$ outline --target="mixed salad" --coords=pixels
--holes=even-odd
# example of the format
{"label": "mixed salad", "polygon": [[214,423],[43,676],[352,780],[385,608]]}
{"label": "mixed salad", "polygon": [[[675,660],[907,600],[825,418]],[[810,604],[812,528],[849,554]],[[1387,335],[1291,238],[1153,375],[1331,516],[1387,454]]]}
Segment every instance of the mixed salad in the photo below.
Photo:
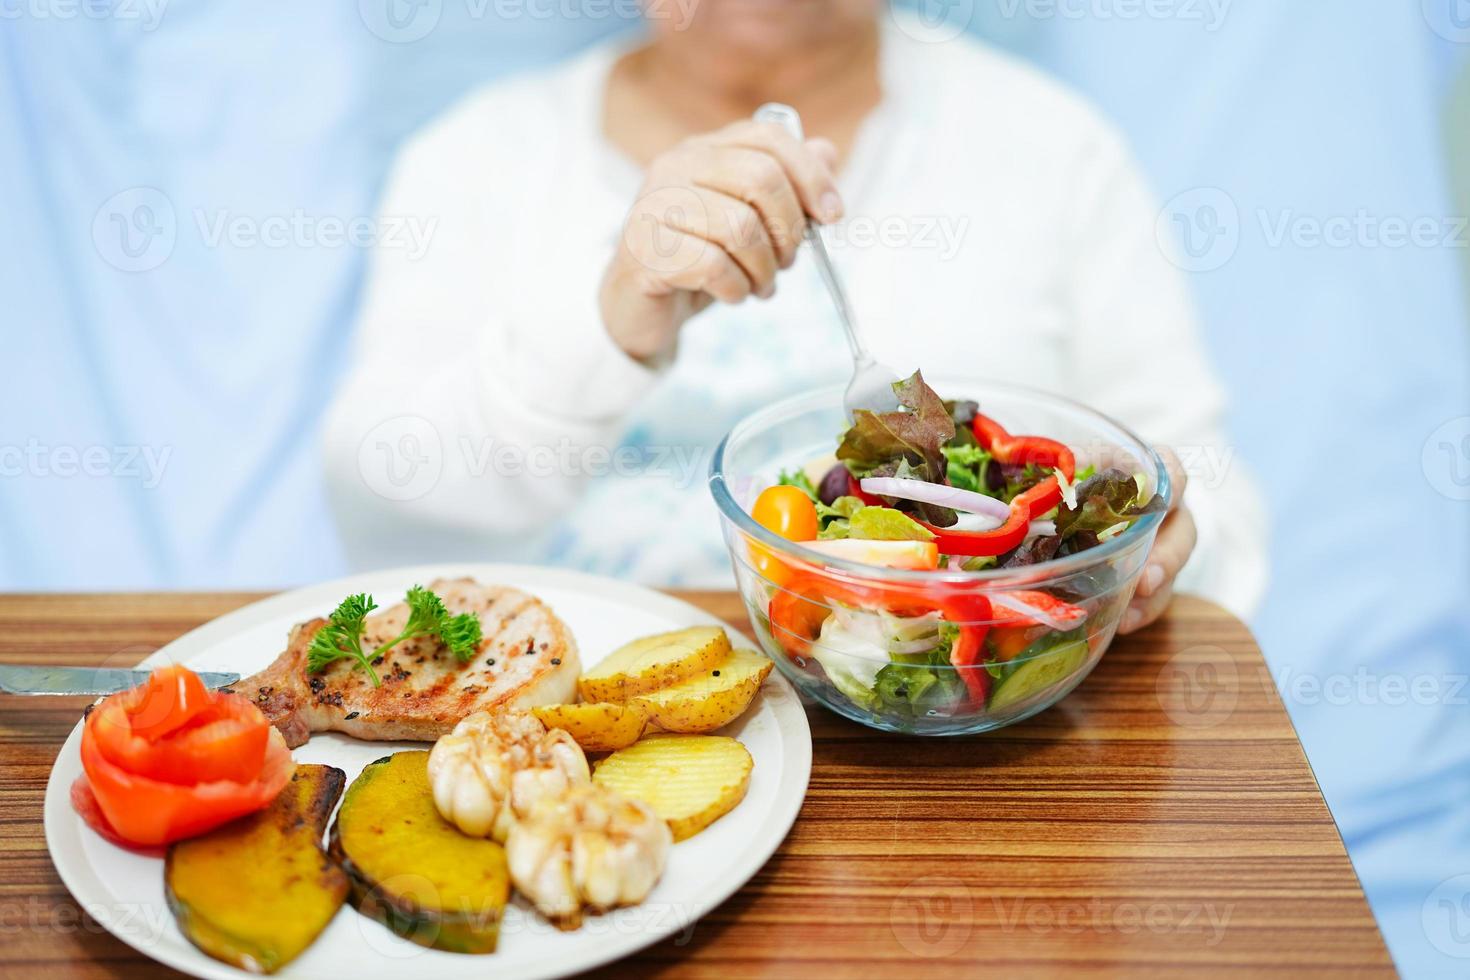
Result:
{"label": "mixed salad", "polygon": [[[755,500],[752,517],[765,528],[822,556],[897,569],[977,571],[1028,566],[1088,550],[1124,532],[1144,515],[1164,509],[1150,475],[1088,466],[1078,471],[1072,449],[1048,437],[1012,434],[973,401],[945,401],[917,374],[895,385],[900,407],[890,412],[858,411],[829,465],[784,473]],[[1088,620],[1098,618],[1100,596],[1116,597],[1112,583],[1093,581],[1036,589],[985,589],[983,582],[866,579],[814,562],[797,562],[754,544],[751,559],[769,597],[759,622],[798,667],[824,679],[857,708],[886,717],[952,716],[960,712],[996,712],[1024,703],[1073,674],[1088,659]]]}

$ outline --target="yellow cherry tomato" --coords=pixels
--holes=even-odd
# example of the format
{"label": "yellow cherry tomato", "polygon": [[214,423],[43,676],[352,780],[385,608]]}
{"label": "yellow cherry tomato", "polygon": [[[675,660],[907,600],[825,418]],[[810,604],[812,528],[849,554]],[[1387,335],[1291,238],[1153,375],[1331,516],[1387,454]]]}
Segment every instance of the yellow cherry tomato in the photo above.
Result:
{"label": "yellow cherry tomato", "polygon": [[[765,528],[782,537],[794,541],[811,541],[817,538],[819,523],[815,506],[806,493],[796,487],[781,485],[769,487],[760,494],[752,510],[752,517]],[[751,558],[756,571],[769,582],[781,588],[790,581],[792,573],[789,566],[767,548],[752,541],[750,545]]]}
{"label": "yellow cherry tomato", "polygon": [[797,541],[808,541],[817,539],[819,527],[818,517],[814,503],[804,491],[795,486],[780,485],[767,488],[757,498],[752,513],[753,518],[762,526],[788,540]]}

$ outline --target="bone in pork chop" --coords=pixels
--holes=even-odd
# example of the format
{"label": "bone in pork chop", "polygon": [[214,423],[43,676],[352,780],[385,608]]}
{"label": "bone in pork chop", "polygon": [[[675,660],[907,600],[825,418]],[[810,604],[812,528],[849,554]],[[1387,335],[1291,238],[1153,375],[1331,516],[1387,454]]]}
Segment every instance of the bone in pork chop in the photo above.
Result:
{"label": "bone in pork chop", "polygon": [[[382,685],[376,688],[352,658],[336,660],[314,674],[308,671],[308,649],[316,632],[327,621],[317,618],[292,628],[287,648],[269,668],[237,684],[235,690],[253,700],[294,748],[306,742],[312,732],[339,731],[359,739],[432,741],[449,732],[460,719],[476,711],[524,710],[538,705],[574,702],[580,668],[575,640],[565,624],[539,599],[512,587],[481,584],[467,578],[435,581],[428,588],[438,594],[451,614],[474,613],[480,618],[483,638],[474,657],[464,664],[431,635],[401,642],[374,663]],[[402,602],[366,618],[361,647],[369,653],[399,634],[408,619],[408,606]]]}

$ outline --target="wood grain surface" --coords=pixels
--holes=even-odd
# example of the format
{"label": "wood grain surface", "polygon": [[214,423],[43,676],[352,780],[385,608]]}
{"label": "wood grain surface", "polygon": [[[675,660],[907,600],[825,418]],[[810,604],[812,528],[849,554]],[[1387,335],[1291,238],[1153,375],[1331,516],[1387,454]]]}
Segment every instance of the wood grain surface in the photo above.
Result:
{"label": "wood grain surface", "polygon": [[[1025,723],[989,735],[958,739],[911,739],[869,730],[813,707],[814,764],[807,800],[787,841],[749,885],[684,933],[604,972],[616,976],[745,977],[1037,976],[1076,972],[1132,977],[1393,975],[1391,963],[1333,823],[1255,643],[1240,622],[1206,602],[1182,597],[1156,627],[1116,642],[1092,676],[1062,704]],[[115,940],[79,909],[53,871],[42,833],[42,794],[55,754],[84,707],[84,699],[0,697],[0,977],[176,976]],[[242,594],[0,595],[0,662],[127,666],[189,629],[259,596]],[[685,593],[681,596],[748,630],[733,593]]]}

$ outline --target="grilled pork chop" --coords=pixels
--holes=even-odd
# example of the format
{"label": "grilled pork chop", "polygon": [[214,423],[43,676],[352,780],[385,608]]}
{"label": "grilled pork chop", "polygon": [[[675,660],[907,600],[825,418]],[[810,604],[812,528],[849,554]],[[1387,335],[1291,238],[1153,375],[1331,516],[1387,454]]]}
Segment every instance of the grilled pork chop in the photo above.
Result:
{"label": "grilled pork chop", "polygon": [[[580,667],[575,640],[565,624],[540,599],[512,587],[481,584],[467,578],[433,581],[428,588],[439,595],[451,614],[474,612],[481,620],[483,637],[475,657],[463,664],[432,635],[404,641],[373,663],[382,685],[375,689],[365,672],[350,658],[339,659],[316,673],[308,673],[308,649],[315,633],[327,621],[317,618],[292,628],[287,649],[267,669],[237,684],[235,689],[253,700],[294,748],[306,742],[312,732],[339,731],[363,740],[432,741],[449,732],[460,719],[473,712],[526,709],[537,705],[574,702]],[[362,638],[363,651],[370,652],[400,633],[408,617],[408,605],[400,603],[367,617]]]}

